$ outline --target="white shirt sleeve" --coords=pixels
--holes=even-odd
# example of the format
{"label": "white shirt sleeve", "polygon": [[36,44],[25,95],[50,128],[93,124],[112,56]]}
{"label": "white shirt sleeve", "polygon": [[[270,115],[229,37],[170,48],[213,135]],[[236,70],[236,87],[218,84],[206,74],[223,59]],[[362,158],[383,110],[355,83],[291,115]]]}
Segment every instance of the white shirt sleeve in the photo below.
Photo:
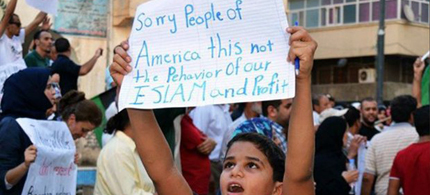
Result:
{"label": "white shirt sleeve", "polygon": [[6,190],[10,190],[13,186],[13,185],[7,182],[6,177],[5,178],[5,184]]}

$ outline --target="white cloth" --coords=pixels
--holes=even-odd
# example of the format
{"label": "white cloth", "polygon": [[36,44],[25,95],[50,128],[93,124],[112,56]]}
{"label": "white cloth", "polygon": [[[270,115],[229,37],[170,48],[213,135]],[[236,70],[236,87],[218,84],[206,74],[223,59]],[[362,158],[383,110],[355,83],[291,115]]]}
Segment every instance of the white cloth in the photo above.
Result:
{"label": "white cloth", "polygon": [[[112,102],[106,110],[105,112],[105,116],[107,121],[112,117],[116,115],[118,112],[118,110],[116,106],[116,101]],[[114,135],[114,133],[112,134],[103,133],[102,136],[102,147],[104,147],[110,139],[112,139]]]}
{"label": "white cloth", "polygon": [[17,62],[25,64],[25,62],[23,58],[23,51],[22,44],[24,43],[25,39],[25,30],[21,28],[19,35],[20,36],[14,36],[11,38],[7,37],[6,33],[3,34],[0,39],[0,66],[8,64]]}
{"label": "white cloth", "polygon": [[236,128],[241,124],[247,120],[245,114],[243,114],[238,118],[230,125],[228,129],[224,134],[222,142],[221,151],[219,159],[222,161],[223,161],[226,153],[227,147],[228,142],[232,139],[232,136]]}
{"label": "white cloth", "polygon": [[205,106],[197,107],[190,112],[190,116],[193,120],[194,125],[202,132],[215,141],[217,144],[215,148],[211,153],[209,157],[210,161],[219,161],[219,158],[221,151],[222,140],[225,133],[232,122],[232,120],[229,111],[229,105],[209,105]]}
{"label": "white cloth", "polygon": [[313,122],[314,126],[320,125],[320,121],[319,123],[320,119],[320,115],[315,111],[313,111]]}

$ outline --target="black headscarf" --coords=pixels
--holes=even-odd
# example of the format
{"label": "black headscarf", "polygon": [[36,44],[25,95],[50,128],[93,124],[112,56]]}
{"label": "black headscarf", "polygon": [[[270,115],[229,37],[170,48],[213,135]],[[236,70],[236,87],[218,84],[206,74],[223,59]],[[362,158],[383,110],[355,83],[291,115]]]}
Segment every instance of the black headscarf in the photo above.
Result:
{"label": "black headscarf", "polygon": [[14,118],[22,117],[26,117],[36,119],[46,119],[46,111],[53,106],[52,104],[46,96],[44,92],[46,88],[48,80],[51,74],[51,70],[44,68],[27,68],[16,73],[12,75],[5,81],[3,89],[4,94],[2,98],[1,104],[2,114],[1,118],[7,116],[16,117]]}
{"label": "black headscarf", "polygon": [[350,188],[349,184],[341,177],[343,171],[346,171],[346,165],[347,159],[342,150],[344,134],[347,128],[347,123],[342,117],[329,117],[321,123],[316,134],[316,150],[315,157],[314,176],[316,184],[316,195],[348,195]]}
{"label": "black headscarf", "polygon": [[342,153],[343,141],[344,134],[346,130],[347,126],[346,122],[343,118],[339,117],[329,117],[320,125],[316,134],[316,154],[321,153]]}

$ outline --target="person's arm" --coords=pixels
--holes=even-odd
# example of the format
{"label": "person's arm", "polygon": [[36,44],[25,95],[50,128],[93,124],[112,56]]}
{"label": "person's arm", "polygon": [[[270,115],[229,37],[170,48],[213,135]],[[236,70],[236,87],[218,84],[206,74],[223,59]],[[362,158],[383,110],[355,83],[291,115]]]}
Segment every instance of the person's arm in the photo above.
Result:
{"label": "person's arm", "polygon": [[417,105],[418,108],[421,107],[421,87],[422,77],[425,65],[423,61],[422,62],[420,58],[417,58],[413,65],[414,67],[414,76],[412,86],[412,94],[416,99],[418,104]]}
{"label": "person's arm", "polygon": [[97,48],[95,55],[88,61],[82,65],[80,69],[79,74],[81,76],[88,74],[93,68],[99,58],[102,54],[102,50],[100,47],[98,50]]}
{"label": "person's arm", "polygon": [[25,158],[25,161],[16,167],[10,170],[6,173],[6,182],[11,185],[16,185],[24,176],[27,172],[31,163],[32,163],[35,161],[37,154],[37,150],[35,146],[33,144],[26,149],[24,154]]}
{"label": "person's arm", "polygon": [[387,195],[400,195],[401,181],[401,180],[403,173],[403,169],[401,169],[405,166],[401,166],[402,164],[402,160],[406,158],[399,152],[396,156],[393,162],[393,164],[390,173],[389,182],[388,191]]}
{"label": "person's arm", "polygon": [[15,10],[17,4],[17,0],[10,0],[6,8],[5,13],[0,23],[0,37],[2,36],[5,31],[10,19],[12,16]]}
{"label": "person's arm", "polygon": [[158,125],[152,110],[147,110],[127,109],[129,115],[135,142],[136,142],[137,150],[146,169],[155,186],[158,193],[165,195],[175,195],[179,194],[184,195],[191,195],[192,191],[185,180],[174,165],[173,159],[167,143]]}
{"label": "person's arm", "polygon": [[27,36],[35,30],[39,25],[40,24],[44,21],[47,15],[45,12],[39,12],[37,16],[35,18],[29,25],[25,27],[25,36]]}
{"label": "person's arm", "polygon": [[401,183],[400,185],[400,180],[396,179],[392,179],[390,178],[389,182],[388,191],[387,195],[400,195],[400,192],[399,194]]}
{"label": "person's arm", "polygon": [[363,176],[361,192],[361,195],[370,195],[372,190],[373,182],[374,184],[375,176],[372,174],[368,173],[364,173]]}
{"label": "person's arm", "polygon": [[307,195],[311,195],[315,194],[314,188],[313,173],[314,152],[315,144],[315,133],[313,123],[311,93],[311,74],[312,70],[314,53],[318,45],[302,27],[290,27],[287,31],[292,34],[290,38],[290,50],[288,56],[289,61],[293,61],[297,56],[300,60],[300,70],[296,80],[296,96],[294,99],[291,115],[288,136],[288,148],[285,169],[283,189],[283,194],[286,195],[296,194]]}

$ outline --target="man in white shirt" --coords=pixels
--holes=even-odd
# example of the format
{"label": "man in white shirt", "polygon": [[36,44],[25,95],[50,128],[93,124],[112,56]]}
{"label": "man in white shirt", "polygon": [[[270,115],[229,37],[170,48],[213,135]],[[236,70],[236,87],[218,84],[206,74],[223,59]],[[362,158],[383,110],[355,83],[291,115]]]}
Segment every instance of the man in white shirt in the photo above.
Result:
{"label": "man in white shirt", "polygon": [[222,169],[222,165],[219,158],[221,150],[221,146],[224,135],[230,125],[232,121],[229,111],[229,105],[209,105],[197,107],[191,111],[189,115],[193,120],[194,125],[202,132],[215,141],[216,145],[212,152],[210,153],[209,158],[211,162],[211,170],[213,178],[213,182],[215,183],[215,189],[219,189],[219,182],[220,176]]}
{"label": "man in white shirt", "polygon": [[413,143],[417,142],[419,137],[415,129],[411,124],[413,124],[413,119],[412,114],[415,110],[417,105],[416,99],[409,95],[402,95],[393,99],[391,103],[391,113],[392,118],[395,123],[382,132],[374,136],[371,141],[371,145],[366,154],[366,162],[361,195],[370,195],[373,184],[375,182],[375,195],[386,195],[388,187],[390,171],[395,157],[398,152]]}
{"label": "man in white shirt", "polygon": [[46,18],[47,14],[41,11],[36,17],[29,25],[24,28],[21,28],[21,23],[20,19],[18,15],[14,14],[14,11],[16,6],[17,0],[11,0],[8,5],[6,9],[5,15],[3,19],[0,24],[0,67],[5,65],[18,64],[22,65],[26,68],[25,63],[23,59],[23,50],[22,45],[25,39],[25,36],[29,34],[37,28]]}
{"label": "man in white shirt", "polygon": [[329,108],[331,108],[331,106],[330,102],[328,98],[325,94],[317,94],[319,95],[315,95],[312,99],[313,109],[313,116],[314,126],[319,126],[319,115],[325,110]]}

